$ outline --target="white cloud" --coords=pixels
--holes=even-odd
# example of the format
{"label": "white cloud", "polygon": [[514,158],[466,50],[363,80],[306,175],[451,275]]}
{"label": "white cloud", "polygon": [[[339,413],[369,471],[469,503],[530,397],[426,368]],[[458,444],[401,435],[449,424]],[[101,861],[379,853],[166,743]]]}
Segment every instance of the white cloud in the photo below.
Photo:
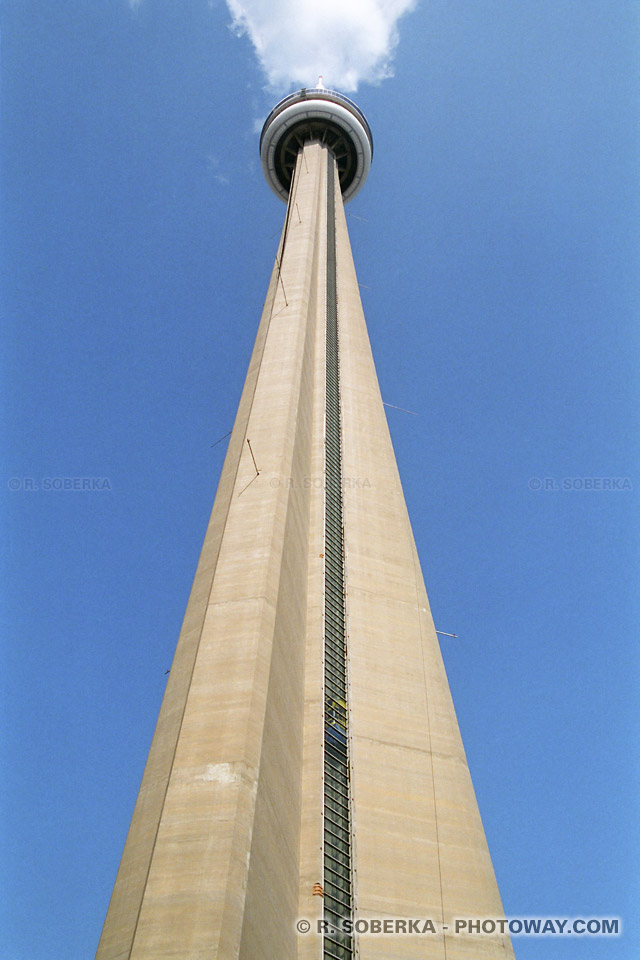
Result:
{"label": "white cloud", "polygon": [[206,164],[215,181],[222,185],[228,185],[230,182],[229,178],[221,171],[221,167],[220,160],[214,152],[211,152],[206,158]]}
{"label": "white cloud", "polygon": [[271,87],[313,86],[319,75],[323,76],[325,84],[347,92],[355,91],[361,82],[376,83],[392,75],[392,57],[398,41],[397,23],[402,15],[409,12],[416,6],[417,0],[226,0],[236,32],[249,35]]}

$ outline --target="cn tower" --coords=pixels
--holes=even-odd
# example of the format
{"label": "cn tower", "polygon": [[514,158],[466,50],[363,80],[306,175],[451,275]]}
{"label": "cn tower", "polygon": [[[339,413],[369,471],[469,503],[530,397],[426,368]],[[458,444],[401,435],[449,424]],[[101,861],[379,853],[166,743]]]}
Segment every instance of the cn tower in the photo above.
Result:
{"label": "cn tower", "polygon": [[[373,138],[364,114],[348,99],[320,82],[279,102],[265,122],[260,143],[262,167],[269,187],[287,204],[284,225],[231,439],[98,950],[96,960],[509,960],[514,956],[508,935],[455,936],[455,919],[504,916],[435,631],[379,390],[346,227],[344,204],[364,186],[373,158]],[[410,920],[423,921],[419,932],[405,929]],[[388,936],[370,932],[384,920]]]}

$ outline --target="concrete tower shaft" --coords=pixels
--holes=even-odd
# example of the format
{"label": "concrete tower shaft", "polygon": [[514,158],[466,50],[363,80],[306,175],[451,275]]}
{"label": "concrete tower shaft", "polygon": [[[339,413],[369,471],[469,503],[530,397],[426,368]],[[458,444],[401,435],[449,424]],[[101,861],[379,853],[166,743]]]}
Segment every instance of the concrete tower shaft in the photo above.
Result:
{"label": "concrete tower shaft", "polygon": [[[160,714],[98,950],[97,960],[351,960],[510,960],[514,957],[508,937],[484,936],[467,940],[451,936],[454,917],[500,917],[502,909],[437,641],[375,373],[347,231],[339,164],[332,148],[312,129],[297,150],[284,226],[247,376]],[[439,932],[434,936],[361,937],[358,944],[339,933],[316,934],[317,920],[431,918]],[[309,919],[312,932],[299,936],[296,921]]]}

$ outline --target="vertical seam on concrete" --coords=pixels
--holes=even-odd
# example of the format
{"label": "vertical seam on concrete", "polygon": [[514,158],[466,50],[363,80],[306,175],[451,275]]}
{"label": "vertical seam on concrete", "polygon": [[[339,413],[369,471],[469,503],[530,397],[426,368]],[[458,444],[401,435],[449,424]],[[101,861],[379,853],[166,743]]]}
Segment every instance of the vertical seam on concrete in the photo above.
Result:
{"label": "vertical seam on concrete", "polygon": [[[427,729],[431,774],[434,810],[434,820],[436,839],[436,846],[441,908],[441,922],[444,927],[444,905],[438,817],[438,813],[432,743],[430,705],[427,672],[425,658],[425,641],[422,618],[422,603],[420,596],[419,584],[421,577],[416,562],[416,553],[412,546],[412,557],[416,595],[416,605],[418,616],[420,635],[420,645],[425,695],[425,703],[427,718]],[[443,959],[447,960],[446,932],[442,929]],[[409,538],[409,542],[413,545],[413,536],[408,515],[405,511]]]}

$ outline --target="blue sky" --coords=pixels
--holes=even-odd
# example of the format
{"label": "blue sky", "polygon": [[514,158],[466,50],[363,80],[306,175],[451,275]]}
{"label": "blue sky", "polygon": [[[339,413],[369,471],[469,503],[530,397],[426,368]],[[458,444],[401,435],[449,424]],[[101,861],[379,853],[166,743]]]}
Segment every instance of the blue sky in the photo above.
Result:
{"label": "blue sky", "polygon": [[[384,400],[417,413],[387,412],[437,628],[460,635],[442,646],[468,758],[507,915],[622,916],[622,938],[516,939],[517,960],[634,960],[639,955],[638,916],[638,339],[638,4],[633,0],[431,0],[401,21],[394,77],[355,95],[373,127],[376,154],[367,186],[347,209],[356,263]],[[11,960],[74,960],[94,956],[224,456],[222,437],[232,425],[285,212],[261,179],[256,127],[285,89],[269,92],[248,39],[233,35],[223,2],[144,0],[134,9],[124,0],[6,0],[2,12],[3,390],[3,767],[1,957]],[[103,489],[45,490],[58,478],[89,478]]]}

